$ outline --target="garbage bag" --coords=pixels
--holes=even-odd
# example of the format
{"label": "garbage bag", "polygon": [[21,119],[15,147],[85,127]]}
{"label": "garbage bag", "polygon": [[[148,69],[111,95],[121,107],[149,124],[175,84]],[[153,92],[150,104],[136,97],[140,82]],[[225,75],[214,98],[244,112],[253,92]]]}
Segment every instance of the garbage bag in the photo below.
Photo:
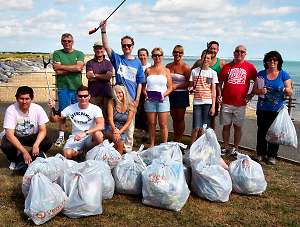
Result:
{"label": "garbage bag", "polygon": [[62,210],[68,198],[65,193],[59,185],[51,182],[48,178],[41,173],[36,173],[32,178],[28,195],[25,200],[25,206],[24,213],[33,220],[33,222],[37,225],[43,224],[52,218]]}
{"label": "garbage bag", "polygon": [[225,202],[229,200],[229,196],[232,190],[232,182],[228,171],[223,168],[218,164],[208,165],[202,160],[199,160],[192,163],[192,175],[191,188],[199,197],[207,199],[211,201]]}
{"label": "garbage bag", "polygon": [[41,173],[45,176],[52,182],[56,182],[59,176],[63,174],[64,170],[68,168],[65,163],[66,158],[60,154],[55,155],[57,156],[46,158],[37,157],[29,166],[26,171],[23,177],[22,184],[22,191],[25,197],[27,196],[29,190],[32,177],[37,173]]}
{"label": "garbage bag", "polygon": [[177,161],[172,160],[168,159],[156,159],[152,161],[152,162],[142,174],[142,178],[143,184],[142,189],[143,199],[142,201],[144,204],[167,209],[177,211],[181,210],[188,198],[190,193],[185,178],[183,170],[183,164]]}
{"label": "garbage bag", "polygon": [[115,182],[111,172],[111,170],[108,164],[105,162],[101,160],[97,160],[98,162],[98,164],[101,170],[102,187],[102,199],[110,199],[113,197],[115,188]]}
{"label": "garbage bag", "polygon": [[271,143],[276,144],[291,146],[297,148],[298,143],[297,138],[297,134],[293,123],[288,113],[288,109],[285,105],[280,111],[272,124],[269,129],[266,135],[266,140]]}
{"label": "garbage bag", "polygon": [[69,199],[64,206],[63,213],[67,216],[71,218],[78,218],[84,216],[96,215],[102,213],[102,193],[101,170],[98,161],[93,160],[89,160],[78,164],[66,170],[64,174],[59,179],[59,183],[67,195]]}
{"label": "garbage bag", "polygon": [[183,164],[184,175],[185,175],[186,182],[190,187],[191,179],[191,168],[184,165]]}
{"label": "garbage bag", "polygon": [[190,149],[185,152],[183,159],[184,163],[189,167],[191,167],[192,163],[193,162],[197,160],[201,160],[210,165],[219,163],[221,155],[221,149],[219,144],[215,133],[213,129],[209,128],[204,130],[204,134],[200,137],[191,145]]}
{"label": "garbage bag", "polygon": [[175,142],[166,142],[168,143],[163,143],[159,145],[152,147],[140,152],[140,155],[143,160],[146,164],[146,165],[150,165],[154,159],[167,158],[177,161],[182,162],[182,153],[181,148],[186,149],[187,146],[181,143]]}
{"label": "garbage bag", "polygon": [[87,152],[86,156],[86,160],[101,160],[105,161],[109,165],[111,169],[115,167],[117,164],[122,158],[121,154],[113,147],[114,145],[113,143],[109,143],[108,139],[107,141],[106,139],[103,143],[96,146]]}
{"label": "garbage bag", "polygon": [[233,190],[238,193],[251,195],[263,193],[266,189],[267,185],[263,171],[263,170],[260,164],[254,161],[247,155],[241,154],[239,153],[237,156],[237,160],[234,161],[230,163],[229,168],[229,172],[232,180]]}
{"label": "garbage bag", "polygon": [[119,193],[128,194],[138,195],[142,193],[142,173],[146,168],[146,166],[142,159],[139,156],[137,152],[132,152],[124,155],[123,155],[122,159],[113,170],[113,175],[115,182],[116,191]]}

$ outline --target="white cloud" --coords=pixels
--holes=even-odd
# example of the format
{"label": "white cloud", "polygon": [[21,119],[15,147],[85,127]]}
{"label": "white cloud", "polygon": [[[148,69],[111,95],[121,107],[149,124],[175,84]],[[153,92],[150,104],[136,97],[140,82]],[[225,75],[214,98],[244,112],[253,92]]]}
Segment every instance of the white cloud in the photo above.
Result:
{"label": "white cloud", "polygon": [[79,8],[80,13],[81,12],[85,12],[86,9],[85,5],[80,5]]}
{"label": "white cloud", "polygon": [[5,10],[28,10],[32,9],[33,3],[33,1],[31,0],[0,0],[0,10],[4,9]]}

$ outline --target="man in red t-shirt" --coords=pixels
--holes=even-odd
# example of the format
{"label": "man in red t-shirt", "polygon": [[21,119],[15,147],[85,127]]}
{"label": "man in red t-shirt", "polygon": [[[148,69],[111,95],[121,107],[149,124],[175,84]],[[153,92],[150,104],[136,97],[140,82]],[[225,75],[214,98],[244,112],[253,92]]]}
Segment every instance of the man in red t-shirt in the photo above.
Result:
{"label": "man in red t-shirt", "polygon": [[250,80],[255,81],[257,72],[253,64],[249,62],[244,60],[246,55],[246,47],[242,45],[238,45],[233,53],[234,57],[233,61],[225,65],[224,66],[221,72],[219,80],[222,91],[222,109],[221,111],[223,123],[223,130],[222,134],[224,143],[224,148],[221,153],[227,153],[229,146],[230,130],[232,123],[234,127],[234,147],[231,153],[234,154],[238,151],[242,133],[242,127],[244,120],[247,101],[247,96],[250,84]]}

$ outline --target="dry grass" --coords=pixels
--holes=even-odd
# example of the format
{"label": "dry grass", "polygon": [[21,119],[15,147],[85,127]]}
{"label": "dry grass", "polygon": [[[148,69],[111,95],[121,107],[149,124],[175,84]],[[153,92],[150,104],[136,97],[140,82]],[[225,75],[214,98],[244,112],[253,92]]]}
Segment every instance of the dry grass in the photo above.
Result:
{"label": "dry grass", "polygon": [[[103,214],[101,215],[77,219],[70,219],[61,214],[49,221],[43,226],[153,226],[260,226],[300,226],[300,220],[299,214],[300,208],[299,204],[300,198],[299,194],[300,182],[300,167],[283,162],[278,162],[277,166],[270,166],[263,164],[263,168],[265,173],[268,184],[267,191],[260,196],[244,196],[232,193],[229,202],[225,203],[213,203],[199,198],[192,194],[186,204],[180,212],[175,212],[144,206],[141,202],[141,198],[131,196],[115,194],[112,200],[103,201]],[[8,169],[6,160],[1,152],[0,157],[0,180],[2,183],[0,190],[0,214],[1,226],[27,226],[33,223],[23,214],[24,204],[24,198],[21,191],[22,176]],[[54,125],[50,124],[49,133],[53,138],[55,134]],[[135,133],[136,139],[135,148],[141,143],[138,133]],[[50,155],[55,155],[59,150],[53,147],[50,152]],[[185,143],[189,143],[189,138],[185,138]]]}

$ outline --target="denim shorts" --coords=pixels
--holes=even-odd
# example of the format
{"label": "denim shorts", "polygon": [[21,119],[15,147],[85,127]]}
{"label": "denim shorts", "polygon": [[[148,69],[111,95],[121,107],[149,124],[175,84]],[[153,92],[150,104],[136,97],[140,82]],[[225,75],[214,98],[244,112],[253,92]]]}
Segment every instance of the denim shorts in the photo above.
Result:
{"label": "denim shorts", "polygon": [[92,136],[90,135],[88,135],[84,137],[80,140],[79,141],[75,140],[75,135],[70,135],[68,139],[65,144],[63,149],[70,149],[81,152],[83,151],[82,149],[91,145],[92,143]]}
{"label": "denim shorts", "polygon": [[168,112],[170,111],[170,107],[169,98],[167,95],[162,102],[156,101],[152,101],[146,100],[144,106],[145,112],[158,112],[156,113],[163,112]]}
{"label": "denim shorts", "polygon": [[76,94],[76,90],[65,89],[63,88],[59,88],[58,91],[59,110],[60,111],[61,111],[71,104],[73,104],[77,102]]}
{"label": "denim shorts", "polygon": [[209,113],[211,106],[211,104],[203,104],[199,105],[193,105],[193,129],[202,128],[204,124],[206,124],[208,128],[210,125],[211,115],[210,117]]}

